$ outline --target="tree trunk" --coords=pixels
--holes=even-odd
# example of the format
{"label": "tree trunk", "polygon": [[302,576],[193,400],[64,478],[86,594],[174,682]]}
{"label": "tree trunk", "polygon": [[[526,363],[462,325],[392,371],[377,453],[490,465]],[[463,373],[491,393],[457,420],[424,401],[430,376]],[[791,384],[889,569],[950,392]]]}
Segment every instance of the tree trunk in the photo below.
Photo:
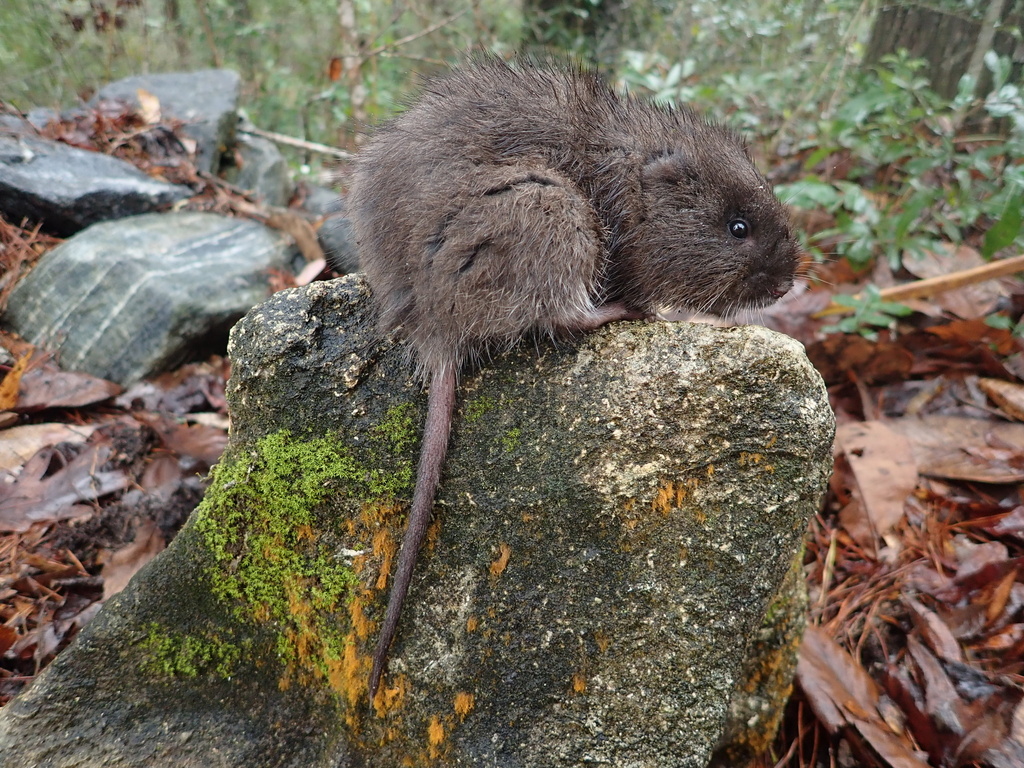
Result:
{"label": "tree trunk", "polygon": [[[864,61],[865,65],[876,65],[883,56],[905,48],[912,57],[925,59],[928,64],[925,74],[930,79],[932,89],[945,98],[951,99],[956,95],[960,78],[971,69],[971,63],[991,48],[1001,55],[1010,56],[1014,61],[1014,77],[1019,76],[1024,58],[1024,48],[1007,32],[994,30],[993,16],[1004,24],[1020,25],[1020,17],[1012,15],[1013,6],[1001,0],[989,0],[988,12],[998,5],[1001,14],[986,13],[984,21],[977,21],[942,10],[932,9],[917,5],[892,5],[881,8],[875,18]],[[991,86],[991,77],[987,70],[981,70],[976,93],[985,94]]]}

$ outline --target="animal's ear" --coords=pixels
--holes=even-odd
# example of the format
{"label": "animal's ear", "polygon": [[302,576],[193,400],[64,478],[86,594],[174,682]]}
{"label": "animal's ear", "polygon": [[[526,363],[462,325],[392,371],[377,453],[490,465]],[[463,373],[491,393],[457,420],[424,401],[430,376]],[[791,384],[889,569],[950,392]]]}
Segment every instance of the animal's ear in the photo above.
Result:
{"label": "animal's ear", "polygon": [[671,150],[649,156],[645,161],[642,172],[642,178],[644,187],[688,185],[695,183],[698,178],[698,170],[685,154],[677,150]]}

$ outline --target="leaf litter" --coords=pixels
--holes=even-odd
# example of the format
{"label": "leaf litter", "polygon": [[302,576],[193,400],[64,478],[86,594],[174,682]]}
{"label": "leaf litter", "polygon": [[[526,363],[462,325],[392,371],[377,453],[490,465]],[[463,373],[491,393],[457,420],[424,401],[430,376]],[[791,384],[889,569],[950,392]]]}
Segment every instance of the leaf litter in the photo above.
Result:
{"label": "leaf litter", "polygon": [[166,546],[203,495],[206,471],[217,461],[227,441],[227,419],[224,386],[230,369],[225,358],[215,357],[204,363],[191,364],[123,392],[114,384],[87,375],[60,371],[48,359],[39,358],[20,375],[17,398],[8,406],[19,422],[0,431],[0,704],[6,703],[64,648],[109,597],[124,588],[131,577]]}
{"label": "leaf litter", "polygon": [[[820,514],[811,522],[804,565],[811,598],[811,623],[800,651],[795,691],[787,705],[783,727],[770,751],[754,761],[758,768],[839,766],[875,768],[910,766],[1020,768],[1024,763],[1024,440],[1021,338],[977,318],[991,308],[992,293],[963,291],[943,312],[912,316],[871,339],[855,334],[820,335],[815,324],[789,316],[784,324],[806,344],[811,359],[825,379],[838,422],[833,476]],[[1019,322],[1024,290],[1015,282],[1005,296],[1011,322]],[[807,308],[822,304],[804,299]],[[922,274],[938,269],[929,263]]]}

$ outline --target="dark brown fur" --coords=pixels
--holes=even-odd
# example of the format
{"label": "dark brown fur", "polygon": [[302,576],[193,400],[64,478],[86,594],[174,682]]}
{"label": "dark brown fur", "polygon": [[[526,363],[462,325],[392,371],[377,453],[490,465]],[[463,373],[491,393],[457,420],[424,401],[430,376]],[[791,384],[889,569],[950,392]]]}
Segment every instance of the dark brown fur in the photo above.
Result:
{"label": "dark brown fur", "polygon": [[[769,305],[791,287],[799,249],[789,230],[787,214],[735,135],[686,109],[668,109],[617,95],[592,73],[560,71],[486,58],[431,83],[411,109],[383,126],[359,154],[347,203],[362,261],[385,331],[399,330],[410,346],[421,375],[430,382],[428,418],[409,523],[371,674],[371,698],[375,695],[426,528],[445,455],[458,373],[464,363],[489,348],[511,344],[529,333],[561,334],[590,330],[614,318],[651,316],[660,306],[723,314],[742,308]],[[729,230],[738,219],[746,223],[748,235],[739,239]]]}

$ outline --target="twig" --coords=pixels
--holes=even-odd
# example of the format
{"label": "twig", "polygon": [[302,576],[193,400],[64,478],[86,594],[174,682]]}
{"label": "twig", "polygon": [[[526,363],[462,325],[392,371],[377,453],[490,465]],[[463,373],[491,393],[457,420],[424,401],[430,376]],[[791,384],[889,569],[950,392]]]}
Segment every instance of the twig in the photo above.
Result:
{"label": "twig", "polygon": [[267,131],[253,127],[239,130],[240,133],[262,137],[277,143],[344,159],[349,159],[353,157],[353,153],[323,144],[308,141],[277,133]]}
{"label": "twig", "polygon": [[[1000,260],[976,267],[948,274],[920,280],[879,290],[879,297],[885,301],[896,302],[912,298],[924,298],[970,285],[1007,276],[1024,270],[1024,253],[1015,257]],[[838,305],[834,303],[814,316],[821,317],[852,312],[852,308]]]}
{"label": "twig", "polygon": [[465,9],[422,30],[399,39],[379,46],[369,51],[362,56],[364,62],[368,59],[376,55],[382,54],[392,48],[396,48],[411,42],[421,37],[428,35],[437,30],[453,22],[467,13],[468,9]]}

